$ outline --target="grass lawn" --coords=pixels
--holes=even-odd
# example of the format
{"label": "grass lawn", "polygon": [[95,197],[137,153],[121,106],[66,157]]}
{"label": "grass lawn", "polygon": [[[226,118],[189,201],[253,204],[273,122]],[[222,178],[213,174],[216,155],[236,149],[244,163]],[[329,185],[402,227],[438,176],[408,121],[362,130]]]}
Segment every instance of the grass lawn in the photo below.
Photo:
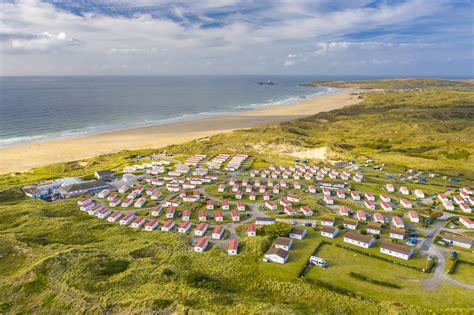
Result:
{"label": "grass lawn", "polygon": [[273,276],[288,280],[297,278],[316,248],[322,240],[320,236],[318,236],[316,231],[308,229],[308,232],[304,240],[293,240],[293,246],[290,251],[290,255],[287,263],[285,264],[270,263],[259,261],[258,266],[259,272],[265,275]]}
{"label": "grass lawn", "polygon": [[[424,289],[420,280],[431,277],[431,275],[359,254],[328,244],[322,246],[318,252],[318,257],[322,257],[330,264],[328,269],[313,268],[307,273],[306,278],[310,280],[315,279],[329,283],[334,286],[341,287],[354,292],[359,295],[377,300],[395,302],[415,304],[421,305],[427,307],[438,307],[442,305],[447,305],[448,301],[450,306],[454,307],[467,306],[474,306],[474,301],[469,298],[471,292],[451,285],[445,284],[437,291],[428,291]],[[350,277],[348,272],[354,272],[379,280],[400,285],[402,289],[391,288],[374,284]]]}
{"label": "grass lawn", "polygon": [[450,275],[451,278],[470,284],[474,285],[474,267],[464,263],[458,263],[457,265],[454,273]]}

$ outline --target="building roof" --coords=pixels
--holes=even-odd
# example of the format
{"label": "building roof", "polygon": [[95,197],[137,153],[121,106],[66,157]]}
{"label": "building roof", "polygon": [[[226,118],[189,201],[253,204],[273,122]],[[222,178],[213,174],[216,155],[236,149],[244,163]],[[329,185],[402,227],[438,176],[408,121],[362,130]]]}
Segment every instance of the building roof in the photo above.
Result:
{"label": "building roof", "polygon": [[321,219],[321,221],[324,221],[335,222],[335,217],[329,216],[323,216]]}
{"label": "building roof", "polygon": [[336,229],[338,228],[334,227],[325,226],[321,228],[321,232],[332,234],[336,231]]}
{"label": "building roof", "polygon": [[381,228],[381,224],[370,222],[367,223],[367,228],[369,229],[373,229],[380,230]]}
{"label": "building roof", "polygon": [[213,235],[214,233],[218,234],[222,233],[224,231],[224,227],[222,225],[218,225],[218,227],[217,225],[213,231]]}
{"label": "building roof", "polygon": [[344,224],[357,225],[358,223],[358,221],[356,220],[347,218],[347,219],[344,220],[343,223]]}
{"label": "building roof", "polygon": [[300,227],[292,227],[290,231],[290,234],[302,235],[304,234],[306,230],[304,228]]}
{"label": "building roof", "polygon": [[113,175],[113,172],[110,170],[103,170],[95,172],[98,176],[109,176]]}
{"label": "building roof", "polygon": [[393,234],[395,234],[404,235],[405,231],[404,229],[392,228],[391,230],[390,228],[390,233]]}
{"label": "building roof", "polygon": [[356,232],[350,231],[348,231],[344,236],[344,238],[348,238],[351,239],[368,244],[372,239],[374,237],[370,236],[361,234]]}
{"label": "building roof", "polygon": [[76,183],[64,186],[60,188],[61,191],[65,193],[71,193],[79,191],[85,191],[97,189],[102,188],[104,188],[108,186],[105,182],[98,180],[90,180],[92,181],[87,181],[79,183]]}
{"label": "building roof", "polygon": [[277,220],[275,218],[267,217],[257,217],[256,220],[258,221],[262,221],[273,222]]}
{"label": "building roof", "polygon": [[292,240],[290,238],[284,237],[278,237],[275,242],[275,245],[289,246],[291,244]]}
{"label": "building roof", "polygon": [[200,247],[200,248],[204,247],[207,243],[208,242],[207,238],[203,237],[202,238],[201,237],[195,245],[195,247]]}
{"label": "building roof", "polygon": [[279,256],[279,257],[284,259],[288,257],[289,256],[289,252],[281,248],[277,248],[273,247],[266,252],[266,255],[275,255]]}
{"label": "building roof", "polygon": [[198,230],[202,230],[206,229],[208,225],[206,223],[202,222],[197,226],[196,230],[197,229]]}
{"label": "building roof", "polygon": [[230,240],[228,244],[228,248],[226,249],[231,250],[237,250],[238,248],[238,241],[236,240]]}
{"label": "building roof", "polygon": [[473,244],[474,240],[466,236],[460,234],[450,233],[443,233],[441,234],[442,238],[452,241],[454,241],[467,244]]}
{"label": "building roof", "polygon": [[184,223],[183,221],[179,227],[180,228],[186,228],[192,224],[188,221],[184,221]]}
{"label": "building roof", "polygon": [[406,245],[393,243],[389,242],[383,242],[380,246],[381,248],[399,253],[406,255],[408,255],[412,252],[412,248]]}
{"label": "building roof", "polygon": [[466,223],[470,224],[474,224],[474,221],[470,218],[465,216],[461,216],[460,219],[464,220]]}

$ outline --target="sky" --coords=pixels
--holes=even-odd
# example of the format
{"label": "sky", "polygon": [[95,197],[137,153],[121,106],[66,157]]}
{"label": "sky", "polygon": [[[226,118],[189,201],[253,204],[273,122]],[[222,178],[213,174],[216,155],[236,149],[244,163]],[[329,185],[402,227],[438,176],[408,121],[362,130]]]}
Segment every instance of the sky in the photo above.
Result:
{"label": "sky", "polygon": [[474,5],[472,0],[374,0],[257,0],[198,0],[194,1],[160,0],[0,0],[1,11],[0,26],[0,75],[174,75],[197,74],[277,74],[406,76],[474,76]]}

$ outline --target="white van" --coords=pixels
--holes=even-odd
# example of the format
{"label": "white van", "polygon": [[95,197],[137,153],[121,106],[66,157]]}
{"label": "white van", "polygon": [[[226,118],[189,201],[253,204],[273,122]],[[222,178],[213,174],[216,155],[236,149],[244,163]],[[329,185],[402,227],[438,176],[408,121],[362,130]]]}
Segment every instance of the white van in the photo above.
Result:
{"label": "white van", "polygon": [[325,267],[324,268],[328,267],[328,265],[324,259],[315,256],[311,256],[309,260],[311,264],[321,267]]}

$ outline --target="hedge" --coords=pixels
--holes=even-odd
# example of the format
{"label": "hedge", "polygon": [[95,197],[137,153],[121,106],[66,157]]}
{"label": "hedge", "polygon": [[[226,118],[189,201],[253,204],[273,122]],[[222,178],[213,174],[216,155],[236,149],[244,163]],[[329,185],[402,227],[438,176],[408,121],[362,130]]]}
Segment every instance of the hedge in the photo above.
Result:
{"label": "hedge", "polygon": [[363,255],[377,259],[391,263],[402,266],[408,268],[423,272],[425,272],[425,268],[417,267],[409,265],[404,264],[384,257],[382,257],[375,255],[356,249],[338,244],[335,244],[336,247],[338,247],[355,252]]}
{"label": "hedge", "polygon": [[383,281],[382,281],[368,277],[358,273],[353,272],[349,272],[349,275],[354,278],[364,281],[370,282],[370,283],[382,286],[399,289],[402,287],[396,284]]}
{"label": "hedge", "polygon": [[[313,256],[315,256],[319,250],[322,246],[322,245],[327,244],[331,244],[323,239],[317,246],[314,251],[312,255]],[[299,273],[298,277],[301,278],[303,277],[307,269],[309,262],[308,263],[304,265],[302,269]]]}
{"label": "hedge", "polygon": [[455,270],[457,265],[459,262],[459,260],[455,258],[451,259],[449,259],[449,267],[447,271],[448,274],[453,274]]}

